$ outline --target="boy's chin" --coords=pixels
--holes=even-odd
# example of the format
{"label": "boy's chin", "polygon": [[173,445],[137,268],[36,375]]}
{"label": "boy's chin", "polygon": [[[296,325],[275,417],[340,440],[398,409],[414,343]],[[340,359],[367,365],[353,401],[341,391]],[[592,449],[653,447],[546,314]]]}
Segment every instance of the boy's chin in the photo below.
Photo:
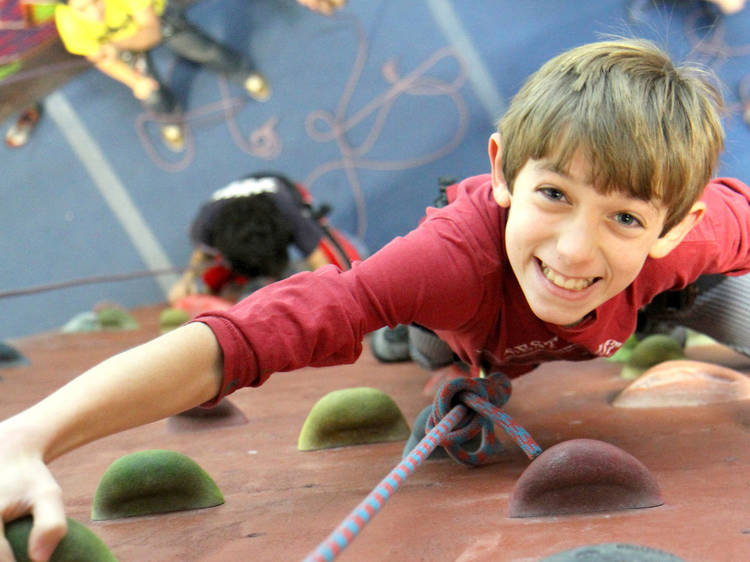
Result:
{"label": "boy's chin", "polygon": [[576,326],[589,317],[590,312],[582,313],[568,312],[557,309],[555,310],[533,310],[535,316],[546,323],[556,325],[565,328],[571,328]]}

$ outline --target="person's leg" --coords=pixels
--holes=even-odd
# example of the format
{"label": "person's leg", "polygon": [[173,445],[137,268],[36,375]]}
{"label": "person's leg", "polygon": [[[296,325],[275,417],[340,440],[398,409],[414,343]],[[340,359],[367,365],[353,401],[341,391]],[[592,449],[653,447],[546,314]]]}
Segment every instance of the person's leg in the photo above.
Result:
{"label": "person's leg", "polygon": [[745,355],[750,356],[750,275],[735,277],[713,275],[702,277],[683,291],[675,292],[672,296],[672,304],[649,305],[643,309],[643,331],[647,333],[657,331],[664,331],[657,326],[679,325],[699,332]]}
{"label": "person's leg", "polygon": [[157,115],[166,116],[177,116],[181,110],[176,97],[169,87],[164,84],[160,77],[151,57],[150,52],[136,52],[124,51],[120,54],[122,60],[133,67],[142,74],[147,75],[155,79],[159,84],[159,89],[151,94],[148,98],[141,101],[146,109]]}
{"label": "person's leg", "polygon": [[244,56],[227,46],[219,42],[186,20],[180,8],[170,8],[169,6],[161,18],[162,44],[184,59],[206,67],[216,72],[225,74],[229,80],[241,84],[252,97],[260,101],[264,101],[270,97],[270,88],[263,76],[254,69],[250,61]]}
{"label": "person's leg", "polygon": [[411,359],[424,368],[428,370],[436,370],[451,364],[455,361],[456,358],[452,349],[432,331],[418,325],[413,324],[408,326],[409,344],[409,348]]}
{"label": "person's leg", "polygon": [[184,137],[181,125],[181,107],[176,97],[169,87],[164,84],[160,77],[149,52],[137,52],[123,51],[120,56],[122,60],[143,74],[150,76],[158,82],[160,88],[147,98],[141,101],[142,105],[146,110],[159,118],[162,138],[169,148],[173,150],[181,150],[184,145]]}
{"label": "person's leg", "polygon": [[408,326],[400,324],[393,328],[384,327],[373,332],[371,338],[371,350],[373,354],[378,361],[386,363],[407,361],[411,359],[409,348],[409,339]]}
{"label": "person's leg", "polygon": [[372,333],[371,346],[374,357],[382,362],[396,362],[412,360],[425,369],[431,371],[439,369],[455,362],[456,358],[451,348],[432,331],[415,324],[407,326],[399,324],[394,328],[384,327]]}

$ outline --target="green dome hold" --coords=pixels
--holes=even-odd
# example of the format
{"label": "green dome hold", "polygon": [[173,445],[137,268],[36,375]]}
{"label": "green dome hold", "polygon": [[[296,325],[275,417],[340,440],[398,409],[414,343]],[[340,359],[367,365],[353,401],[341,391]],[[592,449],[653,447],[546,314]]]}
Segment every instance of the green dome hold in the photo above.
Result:
{"label": "green dome hold", "polygon": [[119,307],[107,307],[97,311],[97,318],[102,328],[109,330],[134,330],[139,328],[139,324],[129,312]]}
{"label": "green dome hold", "polygon": [[[78,562],[85,561],[108,562],[117,562],[117,560],[105,544],[86,526],[70,518],[67,518],[68,532],[60,542],[51,557],[49,562]],[[5,524],[5,535],[10,545],[17,562],[31,562],[28,552],[28,541],[32,526],[32,516],[27,516]]]}
{"label": "green dome hold", "polygon": [[185,455],[174,451],[162,450],[147,450],[126,455],[113,462],[104,473],[94,496],[91,518],[95,520],[105,520],[211,507],[224,503],[224,498],[214,481],[198,464]]}
{"label": "green dome hold", "polygon": [[604,359],[609,362],[618,362],[625,363],[629,360],[633,350],[638,345],[639,341],[635,334],[631,334],[619,349],[612,355]]}
{"label": "green dome hold", "polygon": [[366,387],[358,387],[334,391],[321,398],[313,407],[303,425],[298,440],[298,450],[305,451],[371,443],[404,440],[410,436],[410,429],[397,405],[388,395],[377,389]]}
{"label": "green dome hold", "polygon": [[172,307],[164,309],[160,314],[159,321],[161,333],[164,333],[176,328],[190,320],[190,315],[184,310]]}
{"label": "green dome hold", "polygon": [[92,311],[85,311],[77,314],[64,325],[60,330],[64,333],[81,333],[101,331],[102,327],[100,322],[96,313]]}
{"label": "green dome hold", "polygon": [[645,338],[633,348],[629,359],[621,371],[621,377],[627,379],[634,379],[638,377],[651,367],[662,362],[673,360],[684,359],[685,355],[682,346],[675,340],[671,337],[663,334],[655,334]]}

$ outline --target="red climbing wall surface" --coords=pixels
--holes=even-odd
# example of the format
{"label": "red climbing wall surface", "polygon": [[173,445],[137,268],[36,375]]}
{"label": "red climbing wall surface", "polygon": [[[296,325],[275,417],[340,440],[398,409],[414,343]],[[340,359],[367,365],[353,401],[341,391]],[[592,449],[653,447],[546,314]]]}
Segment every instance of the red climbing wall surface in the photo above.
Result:
{"label": "red climbing wall surface", "polygon": [[[430,400],[422,391],[431,374],[412,364],[378,364],[367,349],[355,365],[274,375],[261,389],[245,389],[229,398],[248,421],[177,432],[166,419],[90,444],[55,461],[50,467],[64,489],[67,513],[97,533],[121,561],[171,561],[296,560],[310,553],[401,459],[402,441],[299,453],[297,435],[313,403],[331,390],[364,385],[380,388],[394,399],[410,423]],[[687,561],[745,561],[750,551],[750,400],[727,402],[707,406],[652,409],[614,408],[610,401],[630,383],[618,377],[620,365],[598,360],[586,363],[552,363],[514,382],[513,395],[504,409],[545,449],[568,439],[596,439],[616,446],[644,464],[658,483],[664,504],[658,507],[539,517],[508,518],[510,493],[530,461],[502,432],[497,432],[509,452],[497,464],[469,469],[449,459],[425,461],[340,556],[339,560],[537,560],[565,550],[596,543],[638,544],[671,553]],[[100,477],[112,461],[128,453],[151,448],[175,449],[193,458],[215,479],[227,502],[216,508],[94,523],[89,518],[92,498]],[[137,331],[83,334],[44,334],[10,342],[29,358],[31,365],[0,370],[0,417],[4,418],[30,404],[95,363],[158,334],[158,307],[135,311],[142,327]],[[692,350],[693,358],[716,362],[749,373],[750,361],[719,347],[705,347]]]}

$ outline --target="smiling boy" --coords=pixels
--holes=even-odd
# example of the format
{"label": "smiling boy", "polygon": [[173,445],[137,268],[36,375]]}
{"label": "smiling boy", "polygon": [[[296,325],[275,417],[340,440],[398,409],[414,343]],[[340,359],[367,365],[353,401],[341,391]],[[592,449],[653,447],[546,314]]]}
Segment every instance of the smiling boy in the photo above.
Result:
{"label": "smiling boy", "polygon": [[[62,497],[45,464],[69,450],[106,435],[183,411],[200,403],[210,405],[243,386],[260,386],[273,372],[354,362],[361,352],[364,335],[383,326],[415,323],[435,331],[473,371],[502,371],[513,378],[548,360],[582,360],[611,355],[635,329],[638,310],[660,292],[683,288],[705,274],[744,274],[750,270],[750,189],[737,180],[710,180],[724,138],[718,115],[719,95],[698,74],[676,67],[652,44],[636,40],[595,43],[576,48],[546,63],[521,89],[489,141],[490,175],[471,177],[447,190],[450,205],[429,210],[418,228],[346,271],[330,266],[299,274],[259,290],[228,311],[205,314],[181,328],[101,363],[26,411],[0,423],[0,512],[5,522],[33,511],[35,522],[29,545],[35,559],[46,559],[65,530]],[[0,560],[11,560],[8,547],[0,540]]]}

